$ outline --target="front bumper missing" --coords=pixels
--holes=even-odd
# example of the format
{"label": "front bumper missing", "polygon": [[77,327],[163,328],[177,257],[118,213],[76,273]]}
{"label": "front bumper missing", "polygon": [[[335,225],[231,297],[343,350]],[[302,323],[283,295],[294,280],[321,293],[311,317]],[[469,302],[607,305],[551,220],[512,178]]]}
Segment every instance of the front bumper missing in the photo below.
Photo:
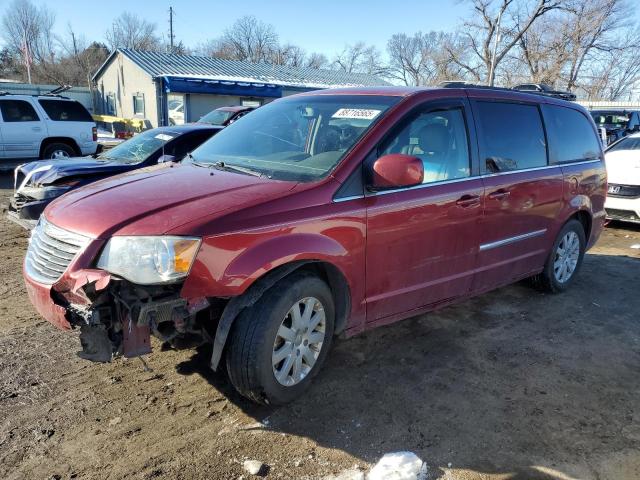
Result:
{"label": "front bumper missing", "polygon": [[109,362],[116,356],[134,357],[151,353],[150,335],[154,336],[175,346],[201,344],[206,338],[206,333],[196,321],[196,314],[210,306],[205,298],[187,300],[179,296],[179,286],[163,287],[144,287],[133,285],[123,280],[112,278],[106,271],[87,269],[71,273],[52,286],[37,283],[25,275],[25,281],[29,298],[40,314],[51,323],[65,331],[80,327],[80,339],[83,349],[78,355],[82,358],[99,362]]}

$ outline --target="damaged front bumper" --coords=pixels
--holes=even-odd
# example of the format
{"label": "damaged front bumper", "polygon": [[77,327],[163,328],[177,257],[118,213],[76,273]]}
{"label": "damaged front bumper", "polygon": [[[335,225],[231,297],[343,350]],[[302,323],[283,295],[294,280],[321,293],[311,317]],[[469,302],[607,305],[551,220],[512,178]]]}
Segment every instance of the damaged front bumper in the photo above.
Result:
{"label": "damaged front bumper", "polygon": [[210,305],[206,298],[186,299],[179,295],[181,285],[161,286],[138,286],[121,279],[114,278],[106,271],[94,269],[85,269],[69,273],[58,282],[52,285],[38,283],[25,274],[25,282],[30,300],[40,314],[55,326],[64,330],[80,328],[80,339],[83,349],[78,356],[92,361],[107,362],[118,356],[131,357],[144,355],[151,352],[150,336],[153,335],[176,348],[190,348],[210,340],[199,313],[207,310]]}

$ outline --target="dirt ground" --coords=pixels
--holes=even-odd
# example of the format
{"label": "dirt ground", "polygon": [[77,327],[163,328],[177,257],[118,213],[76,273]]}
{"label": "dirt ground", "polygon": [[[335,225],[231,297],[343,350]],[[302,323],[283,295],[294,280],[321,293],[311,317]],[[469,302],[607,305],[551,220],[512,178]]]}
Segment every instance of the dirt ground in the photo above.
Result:
{"label": "dirt ground", "polygon": [[[428,463],[429,479],[640,479],[640,250],[630,246],[640,243],[640,228],[612,224],[588,256],[576,284],[568,293],[557,296],[543,295],[523,284],[507,287],[467,302],[350,339],[337,341],[324,369],[309,392],[293,405],[279,409],[259,408],[235,395],[224,375],[208,371],[208,351],[160,352],[159,344],[147,359],[152,371],[145,371],[140,360],[119,360],[111,364],[92,364],[75,357],[80,345],[75,335],[57,331],[35,313],[24,292],[20,269],[27,242],[26,233],[3,218],[0,225],[0,479],[152,479],[236,479],[243,475],[242,460],[258,459],[270,467],[266,478],[317,479],[357,466],[365,471],[385,453],[408,449]],[[11,177],[0,175],[2,202],[9,193]]]}

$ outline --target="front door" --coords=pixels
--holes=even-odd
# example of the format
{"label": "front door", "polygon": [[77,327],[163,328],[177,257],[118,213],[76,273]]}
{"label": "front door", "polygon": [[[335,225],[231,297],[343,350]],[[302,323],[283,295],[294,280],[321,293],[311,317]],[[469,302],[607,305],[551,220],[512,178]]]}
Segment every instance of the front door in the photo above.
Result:
{"label": "front door", "polygon": [[24,100],[0,99],[0,113],[2,117],[2,133],[4,149],[4,154],[6,158],[38,158],[40,146],[47,134],[46,126],[40,118],[31,104]]}
{"label": "front door", "polygon": [[384,141],[373,155],[374,159],[386,154],[399,153],[414,155],[422,160],[425,172],[424,183],[414,187],[370,193],[367,197],[367,239],[366,262],[367,322],[386,323],[426,306],[436,304],[467,293],[471,286],[479,244],[478,225],[482,214],[481,201],[483,186],[472,160],[470,134],[474,131],[466,100],[443,102],[431,102],[412,114]]}
{"label": "front door", "polygon": [[510,103],[491,100],[472,101],[479,140],[482,177],[485,189],[484,210],[480,231],[481,236],[478,259],[478,272],[474,281],[474,291],[485,291],[514,281],[542,268],[555,234],[553,227],[561,207],[563,178],[561,168],[548,164],[547,141],[540,111],[536,104]]}

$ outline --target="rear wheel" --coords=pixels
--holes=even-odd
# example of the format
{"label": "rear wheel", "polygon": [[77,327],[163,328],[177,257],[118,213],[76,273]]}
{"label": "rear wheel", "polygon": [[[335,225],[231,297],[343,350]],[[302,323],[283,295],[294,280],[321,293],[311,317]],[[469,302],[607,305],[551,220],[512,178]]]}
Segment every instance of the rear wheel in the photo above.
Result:
{"label": "rear wheel", "polygon": [[334,304],[330,289],[322,280],[308,273],[296,273],[277,284],[251,307],[243,311],[235,323],[229,342],[226,358],[227,368],[231,382],[241,394],[254,401],[265,404],[285,404],[300,396],[321,368],[331,344],[334,328]]}
{"label": "rear wheel", "polygon": [[44,148],[42,156],[43,159],[62,159],[69,158],[75,156],[76,152],[72,146],[64,143],[52,143]]}
{"label": "rear wheel", "polygon": [[535,277],[536,283],[543,289],[549,292],[556,293],[566,290],[574,280],[581,266],[585,251],[586,243],[586,239],[583,225],[578,220],[570,220],[562,228],[555,241],[542,273]]}

